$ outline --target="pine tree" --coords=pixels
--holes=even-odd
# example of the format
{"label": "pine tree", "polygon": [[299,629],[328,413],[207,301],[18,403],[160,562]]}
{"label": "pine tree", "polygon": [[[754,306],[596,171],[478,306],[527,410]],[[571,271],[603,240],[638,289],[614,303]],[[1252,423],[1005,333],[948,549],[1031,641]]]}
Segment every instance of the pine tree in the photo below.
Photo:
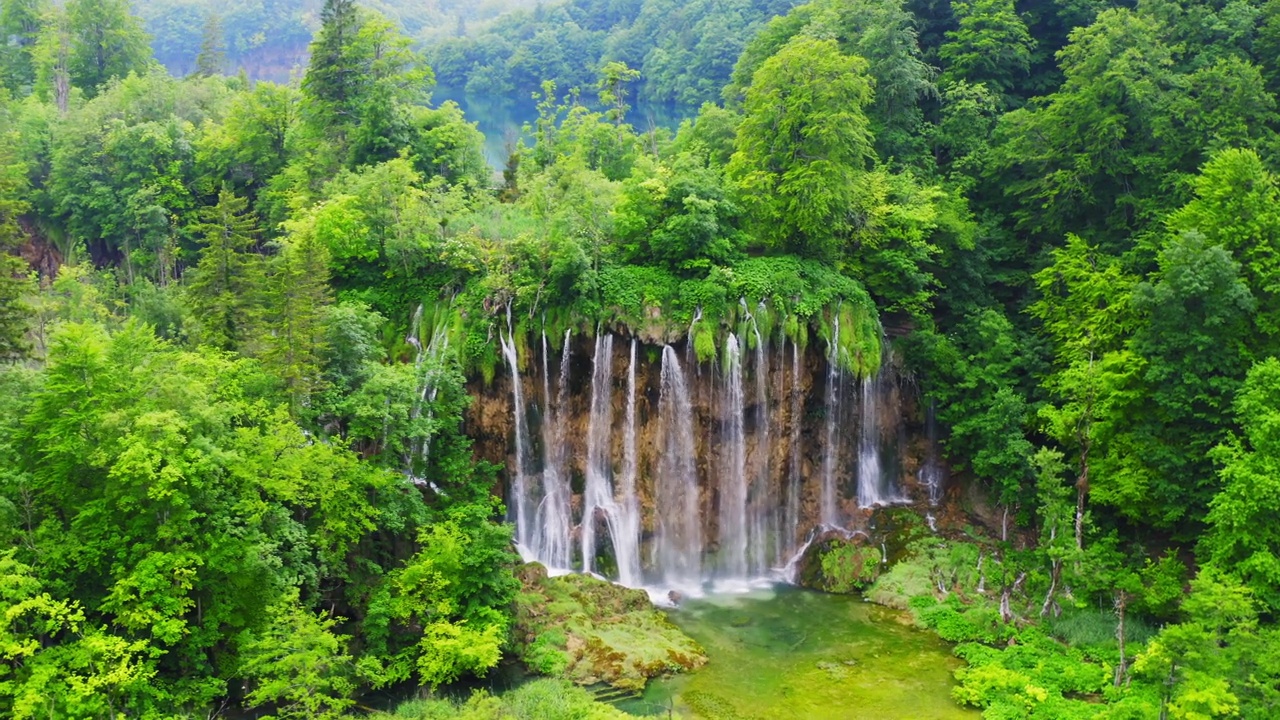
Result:
{"label": "pine tree", "polygon": [[268,284],[269,329],[264,360],[287,385],[295,413],[307,405],[310,394],[316,389],[319,380],[321,358],[325,349],[325,308],[331,303],[328,250],[309,228],[302,228],[284,239]]}
{"label": "pine tree", "polygon": [[222,21],[219,15],[215,13],[211,13],[206,20],[200,50],[196,60],[196,66],[195,75],[202,77],[210,77],[222,74],[226,64],[226,49],[225,36]]}
{"label": "pine tree", "polygon": [[315,106],[314,110],[319,112],[331,124],[335,121],[342,123],[353,114],[351,104],[358,94],[359,64],[350,51],[362,24],[354,0],[326,0],[321,15],[322,27],[311,47],[311,60],[302,84],[303,95]]}
{"label": "pine tree", "polygon": [[223,187],[217,205],[203,210],[201,214],[203,222],[195,229],[204,235],[205,246],[201,249],[198,265],[192,270],[187,292],[187,300],[193,315],[197,318],[195,335],[198,342],[223,349],[244,349],[254,336],[260,313],[263,283],[262,258],[253,250],[258,232],[256,217],[247,210],[249,202]]}

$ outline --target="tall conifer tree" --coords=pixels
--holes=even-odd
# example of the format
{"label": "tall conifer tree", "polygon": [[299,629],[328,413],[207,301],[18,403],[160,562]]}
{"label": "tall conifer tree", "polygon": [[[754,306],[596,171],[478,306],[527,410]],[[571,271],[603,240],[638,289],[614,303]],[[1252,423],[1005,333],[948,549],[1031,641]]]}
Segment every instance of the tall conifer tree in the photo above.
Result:
{"label": "tall conifer tree", "polygon": [[202,222],[197,228],[204,236],[205,244],[187,290],[189,304],[197,320],[196,338],[201,343],[224,349],[243,349],[254,335],[262,299],[263,274],[261,257],[253,251],[258,231],[255,216],[247,210],[248,202],[224,187],[220,194],[218,204],[202,211]]}

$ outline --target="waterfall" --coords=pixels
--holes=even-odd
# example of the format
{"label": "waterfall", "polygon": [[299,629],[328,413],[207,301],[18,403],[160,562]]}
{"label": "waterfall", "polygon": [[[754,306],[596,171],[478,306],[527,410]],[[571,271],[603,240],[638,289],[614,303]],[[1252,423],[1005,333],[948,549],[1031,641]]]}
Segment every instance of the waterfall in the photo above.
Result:
{"label": "waterfall", "polygon": [[587,451],[581,532],[583,572],[593,573],[596,549],[597,514],[603,515],[612,532],[614,518],[610,510],[613,503],[611,453],[612,423],[612,334],[598,334],[595,343],[587,440]]}
{"label": "waterfall", "polygon": [[938,433],[934,400],[930,399],[926,412],[926,440],[927,444],[925,460],[920,470],[919,480],[926,490],[930,507],[937,507],[942,499],[945,471],[942,465],[938,450]]}
{"label": "waterfall", "polygon": [[839,446],[838,425],[840,406],[841,374],[839,363],[839,336],[840,332],[839,313],[835,312],[832,333],[828,356],[828,369],[825,394],[825,420],[823,458],[820,501],[820,523],[829,526],[841,526],[837,505],[837,473],[839,461]]}
{"label": "waterfall", "polygon": [[[424,306],[419,303],[412,318],[410,331],[405,340],[416,349],[414,366],[418,379],[418,384],[410,414],[411,419],[416,420],[425,413],[429,421],[432,416],[431,404],[435,401],[438,391],[438,382],[444,363],[444,356],[449,347],[448,324],[433,316],[430,327],[431,337],[425,345],[422,341],[422,327]],[[415,470],[424,466],[429,454],[431,437],[429,433],[424,435],[416,448],[409,448],[403,459],[406,473],[415,484],[430,484],[415,475]],[[386,432],[384,428],[384,446]]]}
{"label": "waterfall", "polygon": [[792,357],[790,399],[790,450],[785,512],[785,551],[790,551],[796,542],[799,534],[801,493],[802,452],[801,441],[801,421],[803,389],[801,381],[800,347],[792,342]]}
{"label": "waterfall", "polygon": [[616,532],[614,539],[614,547],[619,583],[629,587],[639,587],[642,583],[639,549],[640,537],[640,505],[636,492],[637,469],[636,410],[637,339],[631,339],[628,370],[626,415],[624,427],[623,462],[618,490]]}
{"label": "waterfall", "polygon": [[528,438],[527,421],[509,304],[507,310],[507,331],[505,335],[499,332],[501,350],[509,368],[512,388],[515,443],[515,460],[512,475],[511,494],[515,511],[516,543],[524,561],[542,561],[534,542],[530,520],[536,512],[535,500],[530,495],[526,473],[527,444]]}
{"label": "waterfall", "polygon": [[721,412],[721,430],[720,445],[722,450],[719,491],[719,563],[722,576],[744,580],[747,576],[747,548],[748,542],[747,507],[746,446],[744,431],[744,402],[742,380],[741,346],[736,335],[730,332],[726,340],[724,352],[724,372],[726,385]]}
{"label": "waterfall", "polygon": [[571,491],[565,459],[565,414],[570,354],[570,331],[566,330],[558,375],[557,394],[553,402],[550,386],[549,349],[545,330],[542,335],[542,362],[544,411],[542,424],[543,448],[542,498],[537,508],[535,519],[536,534],[534,541],[535,554],[543,564],[552,569],[568,569],[571,565]]}
{"label": "waterfall", "polygon": [[[753,577],[761,577],[767,572],[774,558],[780,556],[776,551],[770,558],[769,541],[771,535],[776,537],[777,500],[772,490],[770,471],[771,440],[770,427],[772,416],[770,409],[768,387],[769,367],[766,341],[760,332],[757,317],[751,316],[751,324],[756,342],[755,365],[756,390],[755,394],[756,410],[755,446],[756,450],[753,479],[749,501],[750,523],[750,570]],[[765,308],[763,301],[758,306],[758,311]]]}
{"label": "waterfall", "polygon": [[858,432],[857,488],[859,506],[865,508],[886,504],[882,478],[880,407],[880,379],[883,373],[877,373],[876,377],[864,377],[861,382],[860,417]]}
{"label": "waterfall", "polygon": [[661,573],[663,582],[666,586],[697,589],[701,583],[701,539],[699,490],[697,483],[692,405],[685,376],[675,350],[670,345],[664,345],[662,357],[659,406],[660,446],[663,450],[659,456],[655,490],[656,537],[654,544],[654,564]]}

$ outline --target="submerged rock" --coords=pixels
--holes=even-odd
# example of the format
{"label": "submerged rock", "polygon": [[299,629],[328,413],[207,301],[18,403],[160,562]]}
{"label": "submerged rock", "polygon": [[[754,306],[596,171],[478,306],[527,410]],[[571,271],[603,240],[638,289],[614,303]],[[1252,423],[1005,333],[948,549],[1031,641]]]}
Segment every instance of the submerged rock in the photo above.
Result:
{"label": "submerged rock", "polygon": [[665,614],[651,605],[647,594],[584,575],[548,577],[540,565],[527,565],[519,573],[523,588],[517,599],[515,642],[518,656],[534,672],[562,676],[584,686],[601,683],[632,690],[642,689],[650,677],[696,669],[706,663],[706,654],[698,644],[669,622]]}

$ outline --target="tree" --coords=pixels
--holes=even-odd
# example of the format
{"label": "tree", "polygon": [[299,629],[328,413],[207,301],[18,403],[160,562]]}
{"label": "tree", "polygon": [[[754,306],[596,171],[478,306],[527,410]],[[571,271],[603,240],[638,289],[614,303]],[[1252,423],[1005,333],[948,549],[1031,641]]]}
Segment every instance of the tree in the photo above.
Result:
{"label": "tree", "polygon": [[322,355],[325,346],[324,309],[330,302],[331,291],[328,285],[329,271],[329,253],[316,234],[314,220],[293,224],[288,235],[279,242],[280,251],[271,266],[267,284],[267,335],[263,357],[265,362],[286,384],[295,414],[306,407],[310,395],[319,385]]}
{"label": "tree", "polygon": [[73,85],[82,89],[90,96],[95,95],[100,87],[112,78],[122,78],[130,73],[144,71],[151,59],[149,40],[138,19],[132,14],[128,0],[68,0],[66,7],[68,29],[71,35],[71,53],[69,63],[70,78]]}
{"label": "tree", "polygon": [[217,13],[210,13],[206,19],[199,52],[196,59],[196,67],[195,74],[204,77],[213,77],[223,73],[226,62],[226,40],[221,18]]}
{"label": "tree", "polygon": [[1194,182],[1195,198],[1167,218],[1167,225],[1172,232],[1199,232],[1210,243],[1227,249],[1240,264],[1242,276],[1259,305],[1254,320],[1260,331],[1259,337],[1250,340],[1249,345],[1259,354],[1280,352],[1280,182],[1265,166],[1257,153],[1247,149],[1230,149],[1217,154],[1210,159]]}
{"label": "tree", "polygon": [[1042,407],[1041,416],[1049,423],[1049,432],[1056,440],[1076,453],[1077,459],[1075,540],[1078,550],[1083,550],[1083,530],[1086,499],[1090,488],[1090,454],[1096,439],[1096,425],[1108,404],[1104,392],[1110,381],[1103,375],[1115,366],[1113,353],[1119,351],[1133,328],[1134,320],[1130,298],[1137,279],[1125,275],[1118,261],[1099,252],[1078,236],[1070,235],[1065,247],[1053,251],[1054,263],[1033,276],[1040,298],[1030,306],[1029,312],[1041,321],[1045,332],[1054,343],[1055,371],[1043,383],[1059,402]]}
{"label": "tree", "polygon": [[247,699],[251,706],[272,705],[278,718],[320,718],[328,720],[345,717],[344,711],[355,703],[349,696],[355,691],[353,660],[346,652],[347,636],[334,634],[334,628],[339,620],[310,612],[301,606],[295,592],[287,595],[270,608],[268,626],[245,645],[241,671],[251,684]]}
{"label": "tree", "polygon": [[248,201],[235,195],[225,186],[219,195],[218,205],[201,210],[201,223],[194,229],[203,235],[204,246],[201,250],[198,263],[190,272],[187,294],[189,308],[195,321],[196,337],[199,343],[226,350],[250,348],[256,334],[262,301],[263,278],[261,257],[255,251],[257,228],[256,218],[248,209]]}
{"label": "tree", "polygon": [[1280,608],[1280,535],[1274,521],[1280,511],[1280,360],[1270,358],[1253,366],[1236,398],[1235,409],[1240,429],[1212,452],[1221,467],[1222,490],[1211,501],[1207,521],[1209,528],[1202,541],[1202,554],[1217,566],[1239,576],[1257,599],[1274,612]]}
{"label": "tree", "polygon": [[73,40],[66,11],[59,8],[48,14],[46,24],[38,36],[32,55],[35,67],[33,93],[40,97],[52,100],[60,112],[64,114],[68,111],[71,88],[70,70]]}
{"label": "tree", "polygon": [[321,13],[322,26],[311,46],[311,60],[302,84],[303,91],[307,98],[316,104],[321,112],[342,117],[353,115],[351,104],[358,94],[359,77],[357,64],[351,56],[351,48],[362,25],[355,0],[325,0]]}
{"label": "tree", "polygon": [[0,31],[4,39],[3,46],[0,50],[0,70],[3,74],[2,81],[4,86],[17,93],[31,87],[35,81],[35,68],[34,49],[44,23],[44,16],[47,11],[46,0],[5,0],[0,6]]}
{"label": "tree", "polygon": [[1112,398],[1110,407],[1100,413],[1095,442],[1104,449],[1091,474],[1091,493],[1095,500],[1116,507],[1122,514],[1164,527],[1195,528],[1217,488],[1217,478],[1209,460],[1209,451],[1223,440],[1229,424],[1230,400],[1249,367],[1245,342],[1255,301],[1240,276],[1240,266],[1221,246],[1212,246],[1196,232],[1170,238],[1159,258],[1159,271],[1134,289],[1133,305],[1140,318],[1119,367],[1104,374],[1115,382],[1100,394]]}
{"label": "tree", "polygon": [[624,62],[607,62],[600,72],[600,78],[597,84],[600,103],[609,109],[605,115],[617,125],[621,126],[625,118],[626,113],[630,106],[626,102],[627,93],[626,84],[640,78],[640,72],[629,68]]}
{"label": "tree", "polygon": [[360,11],[352,0],[326,0],[321,16],[323,24],[311,46],[311,58],[302,86],[304,116],[319,135],[335,145],[339,161],[352,166],[392,159],[409,141],[410,107],[424,99],[434,77],[419,55],[411,49],[408,39],[399,34],[391,23],[379,15]]}
{"label": "tree", "polygon": [[[7,133],[0,136],[0,361],[10,361],[23,357],[29,349],[26,333],[30,323],[30,310],[26,304],[26,297],[34,288],[29,278],[30,268],[22,258],[16,255],[25,237],[18,223],[19,217],[31,208],[26,198],[29,190],[25,164],[16,157],[13,137]],[[12,111],[8,106],[0,108],[0,128],[11,127]]]}
{"label": "tree", "polygon": [[957,2],[951,5],[960,27],[946,33],[947,42],[939,48],[939,57],[947,64],[942,76],[944,81],[983,84],[1005,99],[1005,105],[1012,103],[1011,97],[1019,83],[1029,72],[1034,41],[1015,9],[1012,0],[975,0],[971,2]]}
{"label": "tree", "polygon": [[745,96],[744,118],[738,132],[736,150],[725,172],[736,182],[740,204],[744,207],[758,236],[769,245],[813,257],[833,260],[839,253],[855,225],[852,209],[858,207],[857,181],[874,159],[870,128],[863,110],[872,100],[872,85],[865,60],[842,54],[834,41],[796,37],[759,67]]}

